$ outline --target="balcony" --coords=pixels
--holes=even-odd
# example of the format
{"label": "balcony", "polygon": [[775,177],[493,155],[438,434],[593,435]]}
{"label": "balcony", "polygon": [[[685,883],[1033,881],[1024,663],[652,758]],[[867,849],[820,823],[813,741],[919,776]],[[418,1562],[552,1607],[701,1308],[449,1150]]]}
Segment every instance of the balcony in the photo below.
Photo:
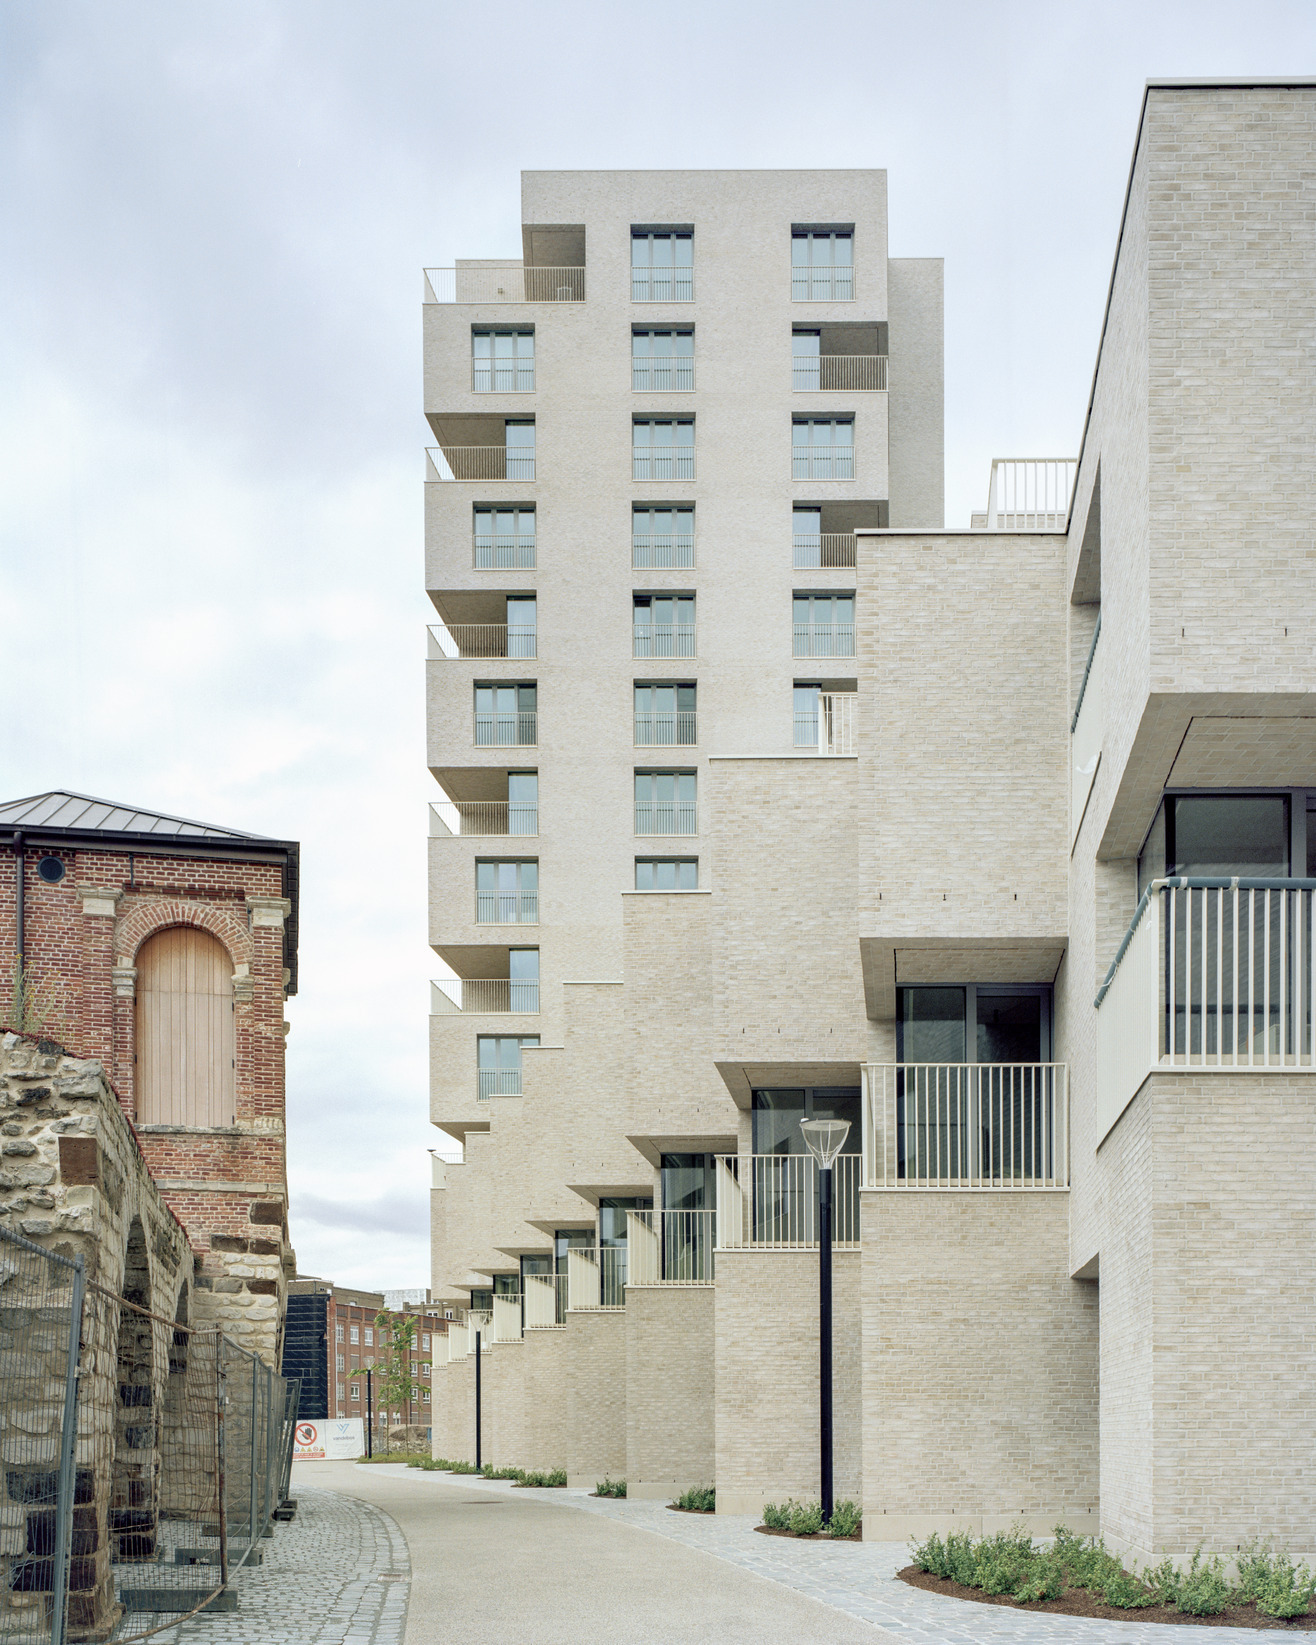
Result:
{"label": "balcony", "polygon": [[638,1286],[672,1286],[689,1288],[712,1285],[714,1276],[715,1212],[710,1210],[689,1210],[627,1211],[627,1284]]}
{"label": "balcony", "polygon": [[[718,1155],[716,1159],[716,1249],[814,1250],[819,1244],[818,1165],[811,1155]],[[833,1171],[833,1245],[839,1249],[858,1249],[860,1241],[859,1202],[862,1157],[857,1154],[838,1155]]]}
{"label": "balcony", "polygon": [[646,356],[632,355],[632,387],[635,392],[667,393],[672,392],[692,392],[695,387],[695,371],[693,354],[680,355]]}
{"label": "balcony", "polygon": [[540,1007],[540,985],[538,979],[511,979],[507,978],[477,979],[443,978],[431,982],[431,1015],[493,1015],[504,1014],[527,1015],[538,1014]]}
{"label": "balcony", "polygon": [[852,444],[808,444],[796,438],[792,446],[792,480],[854,480],[854,448]]}
{"label": "balcony", "polygon": [[632,565],[634,569],[686,569],[695,567],[695,543],[693,535],[658,535],[632,533]]}
{"label": "balcony", "polygon": [[522,1071],[520,1067],[512,1068],[477,1068],[477,1100],[483,1101],[498,1097],[522,1095]]}
{"label": "balcony", "polygon": [[696,630],[694,624],[633,624],[633,658],[694,658],[696,654]]}
{"label": "balcony", "polygon": [[627,1275],[627,1247],[622,1245],[584,1248],[573,1247],[568,1250],[568,1306],[573,1311],[614,1311],[623,1308]]}
{"label": "balcony", "polygon": [[427,465],[426,480],[432,482],[475,481],[534,481],[536,477],[536,458],[534,448],[502,445],[453,445],[426,449]]}
{"label": "balcony", "polygon": [[677,710],[657,713],[637,713],[634,717],[634,743],[636,747],[677,746],[695,745],[697,741],[697,710]]}
{"label": "balcony", "polygon": [[854,272],[852,264],[825,264],[813,265],[794,263],[791,270],[791,298],[795,301],[854,301]]}
{"label": "balcony", "polygon": [[692,481],[697,477],[694,446],[659,445],[633,445],[632,478],[637,481]]}
{"label": "balcony", "polygon": [[854,654],[854,623],[835,622],[831,623],[797,623],[793,624],[793,655],[798,658],[852,658]]}
{"label": "balcony", "polygon": [[538,890],[481,890],[476,893],[475,923],[485,925],[538,924]]}
{"label": "balcony", "polygon": [[537,654],[537,631],[534,627],[492,623],[457,623],[429,626],[428,660],[478,660],[535,658]]}
{"label": "balcony", "polygon": [[872,1064],[865,1071],[865,1187],[882,1189],[1047,1190],[1068,1189],[1068,1093],[1065,1064]]}
{"label": "balcony", "polygon": [[528,267],[514,264],[506,266],[438,268],[425,269],[425,302],[436,304],[486,304],[583,302],[586,298],[585,267]]}
{"label": "balcony", "polygon": [[568,1295],[569,1276],[566,1272],[551,1274],[527,1274],[523,1276],[524,1298],[524,1327],[528,1331],[563,1327],[569,1302]]}
{"label": "balcony", "polygon": [[854,568],[856,564],[856,538],[854,533],[818,533],[810,535],[795,535],[793,542],[793,566],[797,569],[838,568]]}
{"label": "balcony", "polygon": [[793,392],[885,392],[888,386],[887,379],[888,356],[882,355],[823,355],[793,356]]}
{"label": "balcony", "polygon": [[476,746],[537,746],[537,710],[518,710],[505,711],[476,711],[474,718],[474,742]]}
{"label": "balcony", "polygon": [[635,805],[635,833],[636,837],[696,835],[698,831],[698,804],[673,804]]}
{"label": "balcony", "polygon": [[473,568],[478,570],[533,569],[536,565],[536,539],[533,533],[488,534],[477,531],[473,538]]}
{"label": "balcony", "polygon": [[973,516],[972,526],[990,531],[1022,532],[1067,530],[1069,504],[1078,464],[1076,459],[993,459],[991,467],[988,504],[985,516]]}
{"label": "balcony", "polygon": [[532,837],[538,835],[538,805],[521,802],[443,800],[430,803],[430,838],[443,838],[465,836],[508,837]]}
{"label": "balcony", "polygon": [[633,265],[631,272],[631,300],[635,302],[667,303],[672,302],[692,302],[694,298],[693,268],[689,264],[679,265]]}
{"label": "balcony", "polygon": [[816,711],[812,713],[795,712],[794,721],[794,746],[800,750],[812,750],[823,756],[854,756],[857,752],[858,693],[819,692],[816,701]]}

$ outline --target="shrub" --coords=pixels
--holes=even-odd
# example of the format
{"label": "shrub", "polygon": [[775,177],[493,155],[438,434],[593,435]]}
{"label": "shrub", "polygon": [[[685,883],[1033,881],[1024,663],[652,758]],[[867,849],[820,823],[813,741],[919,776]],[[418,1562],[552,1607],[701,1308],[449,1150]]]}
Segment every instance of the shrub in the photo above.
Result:
{"label": "shrub", "polygon": [[610,1478],[606,1478],[596,1484],[596,1493],[597,1497],[625,1498],[627,1494],[627,1488],[625,1479],[615,1481]]}
{"label": "shrub", "polygon": [[1167,1605],[1177,1605],[1183,1579],[1172,1559],[1167,1557],[1157,1566],[1143,1573],[1145,1580],[1156,1595],[1158,1602]]}
{"label": "shrub", "polygon": [[916,1542],[911,1538],[909,1545],[912,1562],[916,1568],[943,1579],[950,1577],[950,1564],[947,1550],[938,1533],[933,1532],[921,1543]]}
{"label": "shrub", "polygon": [[967,1586],[976,1585],[976,1562],[972,1535],[968,1532],[948,1534],[945,1545],[948,1577],[953,1580]]}
{"label": "shrub", "polygon": [[[695,1487],[679,1495],[673,1506],[689,1511],[710,1513],[715,1511],[715,1487]],[[766,1509],[763,1523],[767,1524]]]}
{"label": "shrub", "polygon": [[1026,1604],[1049,1600],[1059,1599],[1062,1595],[1064,1583],[1060,1569],[1051,1559],[1039,1555],[1030,1574],[1025,1577],[1014,1592],[1015,1603]]}
{"label": "shrub", "polygon": [[1216,1615],[1221,1613],[1231,1598],[1233,1591],[1225,1579],[1222,1561],[1217,1554],[1204,1560],[1200,1546],[1193,1555],[1187,1572],[1182,1574],[1177,1601],[1178,1609],[1186,1615]]}
{"label": "shrub", "polygon": [[1306,1613],[1316,1584],[1306,1563],[1295,1568],[1287,1553],[1275,1558],[1268,1573],[1258,1586],[1254,1596],[1258,1613],[1280,1619],[1287,1619]]}
{"label": "shrub", "polygon": [[793,1534],[800,1536],[809,1536],[819,1534],[823,1528],[822,1510],[820,1502],[794,1504],[791,1513],[788,1528]]}
{"label": "shrub", "polygon": [[482,1477],[494,1480],[509,1480],[518,1481],[523,1478],[523,1470],[513,1467],[508,1467],[496,1469],[486,1463],[481,1470]]}
{"label": "shrub", "polygon": [[775,1530],[789,1530],[791,1514],[796,1504],[789,1498],[785,1504],[765,1504],[763,1511],[762,1522],[766,1529]]}
{"label": "shrub", "polygon": [[447,1471],[461,1475],[475,1475],[478,1471],[473,1463],[458,1461],[449,1461],[447,1465]]}
{"label": "shrub", "polygon": [[1111,1577],[1102,1591],[1102,1596],[1107,1604],[1120,1609],[1131,1609],[1144,1607],[1158,1602],[1158,1595],[1152,1591],[1135,1575],[1121,1569],[1119,1573]]}
{"label": "shrub", "polygon": [[848,1499],[834,1505],[832,1517],[826,1529],[829,1537],[836,1538],[848,1538],[861,1528],[861,1509],[852,1501]]}
{"label": "shrub", "polygon": [[566,1470],[558,1469],[545,1472],[522,1472],[517,1480],[520,1485],[530,1488],[542,1488],[565,1487],[567,1482]]}

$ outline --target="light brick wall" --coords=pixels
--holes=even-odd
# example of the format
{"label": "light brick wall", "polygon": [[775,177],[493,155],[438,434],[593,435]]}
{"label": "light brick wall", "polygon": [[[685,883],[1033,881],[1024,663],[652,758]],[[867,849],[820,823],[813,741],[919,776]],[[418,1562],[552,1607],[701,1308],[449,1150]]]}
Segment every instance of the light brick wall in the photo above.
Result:
{"label": "light brick wall", "polygon": [[568,1314],[568,1361],[567,1468],[569,1485],[591,1489],[604,1477],[623,1478],[626,1470],[626,1325],[622,1312]]}
{"label": "light brick wall", "polygon": [[715,1464],[714,1405],[714,1332],[715,1298],[713,1288],[628,1288],[626,1294],[626,1470],[629,1496],[670,1496],[692,1487],[713,1484]]}

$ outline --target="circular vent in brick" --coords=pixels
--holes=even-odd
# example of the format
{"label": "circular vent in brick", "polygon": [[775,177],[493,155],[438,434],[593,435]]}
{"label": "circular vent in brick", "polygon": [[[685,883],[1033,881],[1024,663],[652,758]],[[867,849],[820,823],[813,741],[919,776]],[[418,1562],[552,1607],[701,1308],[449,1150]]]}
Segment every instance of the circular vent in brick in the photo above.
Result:
{"label": "circular vent in brick", "polygon": [[53,856],[45,856],[39,860],[37,867],[39,877],[49,883],[56,883],[63,879],[65,872],[65,864],[60,858]]}

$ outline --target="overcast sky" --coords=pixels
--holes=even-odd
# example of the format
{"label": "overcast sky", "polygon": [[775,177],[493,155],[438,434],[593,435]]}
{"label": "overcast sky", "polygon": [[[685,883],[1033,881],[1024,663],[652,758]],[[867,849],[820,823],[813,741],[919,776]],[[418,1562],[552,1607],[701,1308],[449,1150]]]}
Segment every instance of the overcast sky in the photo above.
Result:
{"label": "overcast sky", "polygon": [[373,1287],[428,1283],[428,1147],[451,1145],[427,1124],[427,979],[437,968],[425,940],[424,624],[419,270],[464,256],[518,257],[520,168],[888,167],[892,254],[946,258],[947,523],[983,507],[992,455],[1063,455],[1077,449],[1144,78],[1155,75],[1281,75],[1316,70],[1316,7],[1283,3],[1015,4],[672,0],[657,12],[618,3],[439,5],[407,0],[224,1],[0,0],[0,800],[58,787],[303,841],[301,993],[289,1006],[289,1143],[293,1235],[303,1270]]}

